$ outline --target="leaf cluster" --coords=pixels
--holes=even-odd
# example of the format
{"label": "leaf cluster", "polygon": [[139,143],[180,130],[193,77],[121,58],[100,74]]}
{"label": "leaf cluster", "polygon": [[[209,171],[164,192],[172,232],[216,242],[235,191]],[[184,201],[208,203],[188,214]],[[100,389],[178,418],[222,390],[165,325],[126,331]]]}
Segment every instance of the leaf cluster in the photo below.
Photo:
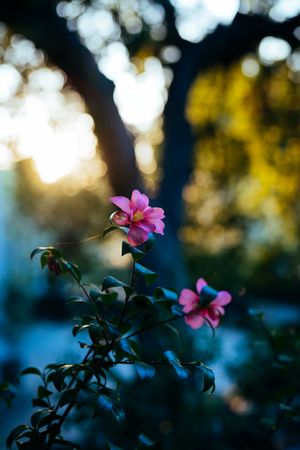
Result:
{"label": "leaf cluster", "polygon": [[[174,350],[174,343],[178,341],[179,331],[170,323],[184,316],[178,305],[178,293],[171,289],[156,287],[151,296],[135,292],[134,284],[136,277],[143,277],[148,286],[156,279],[157,274],[142,265],[139,260],[151,249],[155,237],[151,235],[146,243],[138,247],[133,247],[124,241],[122,245],[122,255],[128,254],[132,255],[132,274],[130,284],[111,276],[107,276],[100,285],[83,283],[81,273],[77,266],[63,257],[60,251],[53,247],[39,247],[32,252],[31,259],[39,254],[41,267],[47,267],[56,275],[68,274],[72,276],[81,292],[67,301],[73,320],[72,333],[85,353],[83,361],[74,363],[50,364],[42,371],[34,367],[29,367],[21,372],[21,376],[30,375],[38,377],[39,381],[36,397],[31,402],[36,409],[31,418],[30,424],[17,426],[7,438],[7,448],[11,449],[16,445],[18,449],[38,448],[48,450],[56,446],[71,448],[79,448],[78,444],[65,440],[63,434],[63,426],[72,410],[87,409],[91,418],[102,419],[109,418],[117,424],[122,424],[126,417],[120,396],[120,383],[115,388],[112,382],[116,368],[126,365],[133,366],[137,378],[144,382],[154,377],[157,371],[168,367],[180,381],[186,381],[194,370],[200,372],[202,381],[198,392],[213,392],[215,384],[213,371],[200,361],[185,362],[181,360]],[[171,332],[172,338],[166,349],[162,352],[158,351],[155,359],[144,360],[144,341],[139,338],[145,332],[159,336],[158,330],[163,328]],[[154,442],[142,433],[137,438],[136,449],[153,448]],[[107,450],[120,448],[107,441]],[[103,234],[113,231],[117,227],[109,227]]]}

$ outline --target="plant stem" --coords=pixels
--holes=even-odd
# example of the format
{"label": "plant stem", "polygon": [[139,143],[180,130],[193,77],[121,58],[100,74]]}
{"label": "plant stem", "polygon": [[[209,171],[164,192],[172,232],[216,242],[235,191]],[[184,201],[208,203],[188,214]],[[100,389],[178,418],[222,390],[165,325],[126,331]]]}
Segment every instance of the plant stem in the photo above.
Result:
{"label": "plant stem", "polygon": [[[173,316],[169,318],[162,320],[162,321],[151,324],[143,328],[139,329],[135,331],[129,335],[124,337],[124,339],[128,339],[141,333],[147,331],[149,331],[164,324],[192,315],[192,314],[203,309],[202,307],[199,307],[188,313],[180,312],[177,316]],[[205,320],[213,330],[213,337],[214,335],[214,330],[212,325],[209,320],[206,317]]]}
{"label": "plant stem", "polygon": [[[122,310],[118,325],[118,328],[122,325],[126,312],[128,304],[129,299],[129,295],[127,293],[126,295],[124,305]],[[135,260],[133,260],[132,270],[131,275],[130,287],[133,287],[135,276]]]}
{"label": "plant stem", "polygon": [[131,276],[130,287],[134,288],[133,287],[133,286],[135,278],[135,265],[136,263],[134,259],[133,262]]}

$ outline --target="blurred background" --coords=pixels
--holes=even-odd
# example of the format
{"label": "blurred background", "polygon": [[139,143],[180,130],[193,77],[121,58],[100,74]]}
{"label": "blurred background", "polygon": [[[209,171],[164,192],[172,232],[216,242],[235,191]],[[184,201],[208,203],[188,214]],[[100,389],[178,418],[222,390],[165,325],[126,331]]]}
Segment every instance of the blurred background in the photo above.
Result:
{"label": "blurred background", "polygon": [[[108,225],[108,218],[113,209],[108,200],[111,194],[127,195],[136,187],[145,190],[166,212],[166,237],[159,240],[160,257],[155,252],[148,265],[160,273],[159,283],[169,287],[192,287],[200,275],[217,288],[229,290],[235,298],[215,339],[211,338],[209,330],[185,331],[185,345],[191,358],[207,361],[216,372],[217,390],[213,397],[202,396],[195,384],[181,386],[166,373],[136,391],[136,382],[129,374],[124,397],[130,420],[124,428],[114,432],[119,446],[130,449],[131,435],[139,428],[156,441],[160,449],[257,449],[271,421],[280,415],[279,402],[291,409],[291,401],[299,403],[299,371],[300,203],[300,0],[74,0],[70,1],[2,0],[0,8],[0,381],[15,383],[19,370],[31,364],[41,368],[48,363],[81,358],[76,341],[72,338],[64,300],[74,289],[67,279],[57,279],[39,269],[38,262],[29,260],[30,251],[37,246],[79,241],[99,233]],[[113,234],[105,238],[61,247],[67,258],[78,264],[87,280],[98,284],[107,273],[128,278],[128,260],[120,255],[121,237]],[[5,438],[12,427],[29,420],[34,384],[30,377],[16,387],[17,396],[9,410],[0,397],[0,450],[4,449]],[[273,434],[262,448],[300,450],[297,415],[286,428]],[[87,450],[99,448],[99,429],[79,417],[81,426],[69,429]],[[273,365],[270,335],[286,359],[284,367]],[[249,308],[262,309],[271,334],[266,333],[259,320],[248,315]]]}

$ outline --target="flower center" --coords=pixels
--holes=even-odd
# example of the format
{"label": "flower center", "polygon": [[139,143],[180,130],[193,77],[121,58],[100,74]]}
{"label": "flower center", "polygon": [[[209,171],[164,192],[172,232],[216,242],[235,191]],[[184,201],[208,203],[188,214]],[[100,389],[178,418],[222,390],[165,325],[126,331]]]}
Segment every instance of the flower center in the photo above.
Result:
{"label": "flower center", "polygon": [[133,214],[132,220],[133,222],[137,222],[142,220],[144,217],[144,215],[142,211],[138,210]]}

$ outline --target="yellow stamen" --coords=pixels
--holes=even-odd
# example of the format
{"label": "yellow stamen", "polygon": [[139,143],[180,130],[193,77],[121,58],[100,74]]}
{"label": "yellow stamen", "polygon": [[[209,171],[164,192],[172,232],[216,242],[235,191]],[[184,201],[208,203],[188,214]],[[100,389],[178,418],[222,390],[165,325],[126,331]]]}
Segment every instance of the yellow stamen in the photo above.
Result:
{"label": "yellow stamen", "polygon": [[144,217],[144,215],[142,211],[137,210],[134,214],[132,218],[132,221],[135,222],[141,221]]}

